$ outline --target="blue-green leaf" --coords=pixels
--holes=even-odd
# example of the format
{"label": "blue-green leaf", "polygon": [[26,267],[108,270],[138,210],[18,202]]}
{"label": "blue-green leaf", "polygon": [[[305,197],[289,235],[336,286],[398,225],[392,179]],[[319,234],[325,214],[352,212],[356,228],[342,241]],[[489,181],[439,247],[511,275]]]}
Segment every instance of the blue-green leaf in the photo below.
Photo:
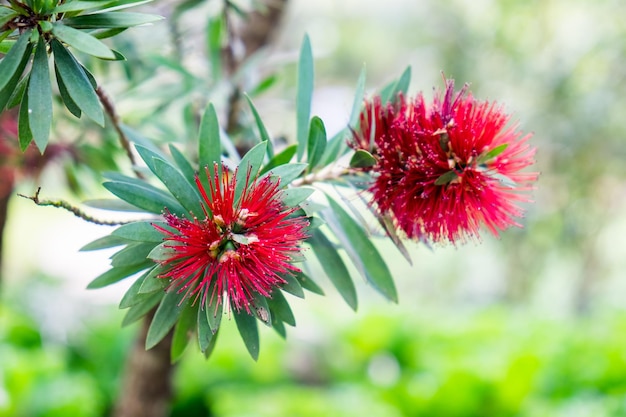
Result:
{"label": "blue-green leaf", "polygon": [[142,270],[154,265],[154,262],[147,260],[146,261],[138,264],[127,266],[117,268],[117,267],[112,268],[97,277],[88,284],[87,289],[96,289],[104,287],[120,281]]}
{"label": "blue-green leaf", "polygon": [[160,342],[168,333],[177,321],[180,316],[183,309],[188,308],[187,303],[183,302],[185,296],[185,292],[179,293],[176,291],[171,291],[166,293],[157,309],[147,334],[145,345],[146,349],[150,349]]}
{"label": "blue-green leaf", "polygon": [[280,180],[280,187],[283,188],[287,187],[290,183],[301,175],[308,165],[303,163],[290,163],[282,165],[273,168],[268,172],[265,175],[276,178]]}
{"label": "blue-green leaf", "polygon": [[103,183],[103,186],[112,193],[128,203],[152,213],[161,214],[166,207],[172,213],[180,216],[184,214],[185,210],[174,198],[166,196],[150,187],[148,185],[142,186],[126,183],[113,181]]}
{"label": "blue-green leaf", "polygon": [[31,33],[31,29],[29,29],[21,34],[17,41],[0,62],[0,91],[2,91],[8,84],[20,67],[26,52],[31,53],[27,49]]}
{"label": "blue-green leaf", "polygon": [[57,38],[80,51],[93,56],[104,59],[116,60],[116,55],[102,42],[88,33],[82,31],[66,25],[59,21],[54,24],[52,30],[52,34]]}
{"label": "blue-green leaf", "polygon": [[182,312],[175,326],[172,340],[172,344],[170,353],[171,357],[171,362],[174,363],[179,360],[189,344],[196,326],[196,314],[198,309],[194,308],[185,308]]}
{"label": "blue-green leaf", "polygon": [[290,188],[283,190],[281,194],[281,198],[284,204],[289,207],[294,207],[299,204],[306,200],[315,190],[315,189],[307,187],[298,187],[296,188]]}
{"label": "blue-green leaf", "polygon": [[296,102],[297,134],[298,145],[297,152],[298,161],[302,160],[307,142],[313,90],[314,76],[314,67],[312,51],[310,41],[308,35],[304,36],[299,56]]}
{"label": "blue-green leaf", "polygon": [[172,194],[182,205],[188,211],[194,215],[199,217],[204,218],[204,213],[200,195],[196,188],[191,186],[189,183],[178,170],[168,163],[160,159],[154,159],[155,173],[161,180]]}
{"label": "blue-green leaf", "polygon": [[257,127],[260,136],[262,141],[267,141],[268,143],[267,151],[267,155],[270,160],[274,157],[273,148],[269,135],[261,118],[250,97],[246,94],[244,94],[245,97],[253,114]]}
{"label": "blue-green leaf", "polygon": [[287,300],[285,298],[281,291],[274,291],[272,294],[272,298],[267,299],[268,304],[272,315],[275,319],[274,321],[281,321],[286,323],[291,326],[295,326],[296,324],[295,318]]}
{"label": "blue-green leaf", "polygon": [[263,161],[267,146],[267,142],[260,142],[247,152],[239,164],[236,176],[235,201],[238,201],[246,184],[247,180],[250,183],[255,180]]}
{"label": "blue-green leaf", "polygon": [[136,265],[145,263],[147,256],[152,250],[156,244],[153,242],[135,242],[120,250],[111,257],[111,265],[116,268]]}
{"label": "blue-green leaf", "polygon": [[108,235],[91,242],[79,249],[80,252],[99,250],[119,246],[130,243],[129,241],[120,237],[112,235]]}
{"label": "blue-green leaf", "polygon": [[87,75],[82,67],[59,41],[52,39],[51,45],[54,55],[54,60],[63,83],[65,86],[69,95],[77,106],[91,119],[101,126],[104,126],[104,116],[99,99]]}
{"label": "blue-green leaf", "polygon": [[296,279],[300,284],[302,288],[319,295],[324,295],[322,288],[318,285],[308,276],[303,273],[297,273],[295,276]]}
{"label": "blue-green leaf", "polygon": [[33,137],[29,125],[28,97],[26,93],[22,100],[20,107],[18,118],[18,138],[21,150],[24,152],[31,142]]}
{"label": "blue-green leaf", "polygon": [[410,84],[411,76],[411,68],[412,67],[408,66],[397,81],[394,81],[386,86],[381,92],[381,101],[383,105],[387,104],[389,101],[394,102],[400,92],[404,94],[408,91],[408,88]]}
{"label": "blue-green leaf", "polygon": [[215,109],[212,103],[210,103],[206,108],[201,120],[199,135],[199,162],[200,170],[203,171],[205,167],[208,167],[211,172],[215,163],[217,163],[221,173],[221,147],[219,123]]}
{"label": "blue-green leaf", "polygon": [[324,217],[353,262],[369,283],[373,285],[379,292],[391,301],[397,302],[398,298],[393,278],[383,258],[371,241],[369,237],[358,223],[337,203],[327,195],[332,211],[330,215]]}
{"label": "blue-green leaf", "polygon": [[297,149],[297,145],[291,145],[286,148],[281,152],[273,157],[262,169],[261,174],[264,174],[269,171],[276,167],[288,164],[293,157],[296,153]]}
{"label": "blue-green leaf", "polygon": [[205,353],[211,345],[212,340],[215,336],[209,324],[206,313],[201,309],[199,307],[197,314],[197,331],[199,346],[202,353]]}
{"label": "blue-green leaf", "polygon": [[194,187],[196,186],[195,181],[195,171],[191,164],[181,151],[171,144],[169,144],[169,149],[173,159],[176,164],[181,171],[185,179]]}
{"label": "blue-green leaf", "polygon": [[155,292],[148,295],[147,293],[145,297],[141,297],[140,301],[135,304],[133,304],[127,312],[122,322],[122,327],[126,326],[138,320],[152,310],[161,300],[164,297],[165,293],[161,292]]}
{"label": "blue-green leaf", "polygon": [[116,229],[111,234],[111,236],[121,238],[125,240],[149,242],[159,243],[163,241],[164,236],[161,232],[154,228],[155,224],[161,227],[167,228],[166,223],[159,221],[138,221],[123,225]]}
{"label": "blue-green leaf", "polygon": [[256,316],[249,315],[245,310],[238,311],[233,307],[233,314],[241,337],[251,357],[256,361],[258,358],[260,347],[260,343]]}
{"label": "blue-green leaf", "polygon": [[48,56],[44,39],[40,37],[35,53],[27,92],[28,98],[29,126],[31,132],[34,140],[39,150],[43,153],[47,145],[49,137],[52,120],[52,93],[48,61]]}
{"label": "blue-green leaf", "polygon": [[321,230],[317,229],[311,232],[311,237],[307,240],[320,263],[322,268],[342,297],[351,308],[356,311],[358,303],[357,298],[356,289],[349,272],[338,252],[337,249],[324,234]]}
{"label": "blue-green leaf", "polygon": [[157,15],[129,12],[106,12],[76,16],[63,19],[65,25],[78,29],[90,29],[113,28],[126,28],[155,22],[163,19],[163,17]]}
{"label": "blue-green leaf", "polygon": [[311,119],[310,126],[307,147],[307,158],[309,166],[309,171],[313,171],[320,161],[325,151],[327,143],[326,131],[323,122],[319,117],[315,116]]}

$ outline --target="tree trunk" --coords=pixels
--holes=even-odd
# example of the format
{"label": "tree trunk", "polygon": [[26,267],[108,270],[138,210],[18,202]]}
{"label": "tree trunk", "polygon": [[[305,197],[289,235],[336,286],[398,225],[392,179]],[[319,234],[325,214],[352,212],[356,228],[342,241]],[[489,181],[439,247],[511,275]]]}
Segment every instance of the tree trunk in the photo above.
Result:
{"label": "tree trunk", "polygon": [[150,350],[145,350],[146,337],[151,320],[154,312],[143,319],[141,330],[133,347],[127,363],[121,393],[112,417],[168,417],[172,394],[171,379],[173,371],[170,358],[170,351],[172,340],[172,331],[163,340]]}

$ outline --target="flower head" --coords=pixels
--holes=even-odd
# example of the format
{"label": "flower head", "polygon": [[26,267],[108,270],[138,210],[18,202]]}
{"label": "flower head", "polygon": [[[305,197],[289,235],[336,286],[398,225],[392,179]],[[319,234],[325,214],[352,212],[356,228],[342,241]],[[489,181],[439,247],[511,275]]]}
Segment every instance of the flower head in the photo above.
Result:
{"label": "flower head", "polygon": [[535,149],[526,144],[531,135],[522,135],[517,129],[517,125],[507,125],[511,118],[493,103],[476,101],[465,87],[455,94],[453,80],[447,80],[444,95],[437,95],[429,106],[420,93],[412,102],[399,95],[397,108],[387,107],[384,111],[393,112],[393,118],[381,132],[376,132],[375,139],[377,163],[374,168],[375,178],[370,190],[378,210],[393,217],[397,225],[409,238],[433,242],[461,242],[478,237],[481,224],[495,235],[512,225],[520,226],[515,219],[524,213],[517,203],[530,201],[524,192],[530,190],[538,174],[519,171],[532,164]]}
{"label": "flower head", "polygon": [[187,297],[201,296],[204,303],[207,296],[216,305],[224,303],[226,299],[239,311],[243,308],[250,314],[254,296],[270,297],[273,290],[286,282],[282,276],[300,271],[291,264],[292,257],[300,253],[300,244],[306,237],[308,222],[305,218],[290,216],[295,210],[284,205],[281,199],[278,182],[266,177],[254,181],[248,176],[240,197],[236,198],[237,176],[220,175],[216,164],[212,175],[207,167],[205,171],[209,186],[208,194],[198,175],[195,181],[201,195],[204,218],[185,219],[168,212],[163,215],[170,229],[156,226],[164,235],[174,255],[160,263],[167,269],[160,277],[172,279],[170,287],[177,288],[179,292],[187,291]]}

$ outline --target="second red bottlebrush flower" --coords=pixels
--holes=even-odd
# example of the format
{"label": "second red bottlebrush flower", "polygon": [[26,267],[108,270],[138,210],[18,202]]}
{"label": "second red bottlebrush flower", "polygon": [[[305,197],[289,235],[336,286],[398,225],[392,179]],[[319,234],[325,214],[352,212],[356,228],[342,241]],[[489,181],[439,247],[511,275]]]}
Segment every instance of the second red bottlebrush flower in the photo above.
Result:
{"label": "second red bottlebrush flower", "polygon": [[[365,112],[380,111],[382,116],[368,118],[385,122],[382,130],[376,129],[373,142],[377,164],[373,167],[374,181],[370,189],[373,195],[373,201],[381,213],[392,216],[396,224],[409,238],[435,243],[448,241],[454,243],[478,238],[480,227],[484,226],[495,235],[512,225],[519,226],[515,218],[524,214],[518,203],[530,201],[525,192],[530,190],[538,174],[520,171],[533,164],[535,149],[526,144],[530,136],[517,131],[517,125],[507,125],[511,118],[493,103],[476,101],[467,91],[467,85],[456,94],[453,80],[446,80],[446,89],[443,96],[437,95],[431,105],[427,105],[421,93],[412,102],[400,95],[395,106],[367,105]],[[363,142],[364,135],[372,135],[371,125],[366,125],[365,129],[355,135],[353,146]]]}
{"label": "second red bottlebrush flower", "polygon": [[186,291],[186,297],[202,298],[203,303],[209,297],[211,304],[217,306],[228,301],[237,311],[244,309],[249,313],[253,312],[255,296],[271,297],[271,293],[287,281],[281,276],[301,271],[292,264],[292,257],[299,255],[301,250],[300,244],[306,237],[307,218],[301,217],[290,217],[294,210],[282,202],[278,182],[267,177],[255,180],[248,176],[240,198],[236,197],[237,175],[220,174],[216,165],[212,174],[207,167],[205,171],[209,185],[208,194],[197,175],[195,181],[203,201],[204,218],[190,220],[167,213],[163,216],[171,230],[154,225],[165,235],[165,240],[173,251],[172,257],[160,263],[167,269],[160,277],[171,279],[170,290]]}

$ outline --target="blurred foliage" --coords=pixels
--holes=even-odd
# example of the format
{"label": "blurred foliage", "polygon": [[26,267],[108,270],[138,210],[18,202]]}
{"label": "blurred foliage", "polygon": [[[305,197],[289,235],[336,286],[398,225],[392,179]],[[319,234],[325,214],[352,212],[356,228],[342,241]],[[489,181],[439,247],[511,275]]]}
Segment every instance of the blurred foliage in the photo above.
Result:
{"label": "blurred foliage", "polygon": [[[359,321],[334,327],[320,337],[301,334],[286,343],[273,335],[267,338],[268,348],[256,364],[252,361],[234,332],[227,333],[211,359],[207,363],[195,352],[187,352],[176,371],[177,394],[171,417],[239,416],[426,416],[470,417],[475,416],[626,416],[626,382],[623,377],[626,370],[626,314],[593,315],[585,319],[552,319],[513,312],[503,307],[466,311],[464,316],[444,311],[424,311],[420,318],[382,310],[361,314]],[[102,321],[67,340],[67,346],[47,344],[33,321],[23,312],[2,307],[0,349],[2,356],[0,387],[0,416],[106,416],[117,388],[115,376],[123,360],[123,349],[129,342],[128,333],[120,334],[112,324],[118,319]]]}

